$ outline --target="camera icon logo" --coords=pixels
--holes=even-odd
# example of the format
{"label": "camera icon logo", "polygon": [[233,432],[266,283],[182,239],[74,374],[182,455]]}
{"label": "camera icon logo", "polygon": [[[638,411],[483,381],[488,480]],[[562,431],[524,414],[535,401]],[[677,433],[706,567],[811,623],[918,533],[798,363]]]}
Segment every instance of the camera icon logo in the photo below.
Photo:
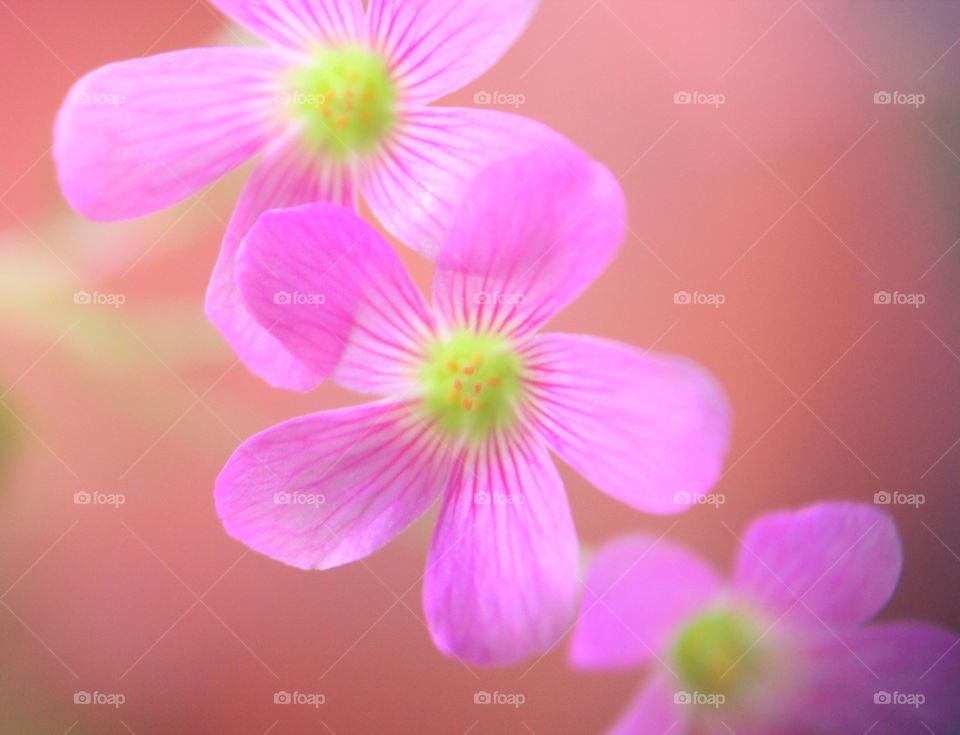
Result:
{"label": "camera icon logo", "polygon": [[675,293],[673,298],[674,304],[679,305],[690,305],[692,302],[692,293],[685,291],[680,291]]}
{"label": "camera icon logo", "polygon": [[273,702],[277,705],[290,705],[292,702],[292,696],[290,692],[284,691],[278,691],[274,693]]}
{"label": "camera icon logo", "polygon": [[73,700],[75,705],[88,705],[92,703],[92,696],[89,692],[83,691],[78,691],[74,693]]}
{"label": "camera icon logo", "polygon": [[677,91],[673,96],[673,100],[674,104],[681,105],[688,105],[692,104],[692,100],[693,98],[691,93],[687,91]]}
{"label": "camera icon logo", "polygon": [[885,491],[879,491],[874,494],[874,503],[877,505],[890,505],[892,502],[892,493]]}
{"label": "camera icon logo", "polygon": [[491,502],[491,498],[490,494],[484,491],[480,491],[475,494],[474,500],[477,505],[489,505]]}
{"label": "camera icon logo", "polygon": [[892,303],[892,293],[885,291],[879,291],[874,293],[874,303],[878,305],[888,305]]}
{"label": "camera icon logo", "polygon": [[688,705],[692,704],[693,699],[691,693],[684,691],[675,692],[674,699],[674,703],[677,705]]}
{"label": "camera icon logo", "polygon": [[90,292],[84,291],[79,291],[74,294],[73,300],[75,305],[90,305],[92,302],[92,296]]}
{"label": "camera icon logo", "polygon": [[874,104],[879,105],[888,105],[892,104],[893,100],[893,95],[889,92],[883,91],[879,91],[874,94]]}
{"label": "camera icon logo", "polygon": [[274,294],[274,303],[278,305],[290,305],[292,302],[292,297],[291,292],[281,291]]}
{"label": "camera icon logo", "polygon": [[488,105],[492,104],[493,99],[491,93],[487,91],[479,91],[474,94],[474,103],[478,105]]}
{"label": "camera icon logo", "polygon": [[488,705],[492,703],[492,696],[489,692],[485,691],[479,691],[474,694],[474,703],[480,705]]}
{"label": "camera icon logo", "polygon": [[892,700],[892,696],[889,692],[883,691],[879,691],[874,694],[874,704],[884,705],[891,704]]}
{"label": "camera icon logo", "polygon": [[92,504],[93,497],[92,494],[86,491],[79,491],[74,494],[73,498],[74,504],[79,505],[88,505]]}

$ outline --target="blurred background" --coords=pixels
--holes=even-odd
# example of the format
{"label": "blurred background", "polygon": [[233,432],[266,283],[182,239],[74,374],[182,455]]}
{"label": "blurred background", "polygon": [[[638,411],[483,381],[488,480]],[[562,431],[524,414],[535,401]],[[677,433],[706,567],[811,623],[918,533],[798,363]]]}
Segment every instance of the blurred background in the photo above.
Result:
{"label": "blurred background", "polygon": [[[0,512],[0,733],[283,735],[302,732],[590,733],[610,722],[639,681],[639,672],[581,676],[564,668],[564,643],[540,659],[505,671],[472,669],[435,651],[423,621],[420,580],[433,521],[430,516],[367,561],[324,573],[299,572],[247,551],[223,533],[212,500],[213,480],[236,445],[250,434],[296,414],[353,403],[357,398],[331,385],[305,397],[270,389],[246,372],[202,315],[203,294],[244,169],[172,210],[137,222],[90,224],[68,210],[57,189],[50,152],[52,122],[62,98],[77,77],[107,62],[226,40],[225,23],[204,1],[0,0]],[[726,384],[736,410],[735,441],[718,491],[725,502],[670,519],[631,514],[563,468],[578,528],[587,548],[618,534],[643,529],[689,545],[729,570],[742,529],[761,512],[832,497],[873,501],[876,493],[920,494],[924,503],[890,505],[906,542],[905,574],[884,618],[919,617],[960,628],[960,208],[960,3],[930,0],[596,0],[550,0],[503,62],[448,103],[495,105],[543,120],[588,148],[620,177],[630,202],[630,236],[611,270],[552,326],[557,330],[592,333],[700,359]],[[474,705],[474,692],[496,690],[526,697],[518,708]],[[322,707],[277,707],[277,690],[324,694]],[[77,691],[122,694],[120,707],[74,705]],[[429,284],[430,264],[404,252],[420,283]],[[113,504],[84,504],[84,492],[113,496]],[[110,303],[84,304],[83,292],[111,295]]]}

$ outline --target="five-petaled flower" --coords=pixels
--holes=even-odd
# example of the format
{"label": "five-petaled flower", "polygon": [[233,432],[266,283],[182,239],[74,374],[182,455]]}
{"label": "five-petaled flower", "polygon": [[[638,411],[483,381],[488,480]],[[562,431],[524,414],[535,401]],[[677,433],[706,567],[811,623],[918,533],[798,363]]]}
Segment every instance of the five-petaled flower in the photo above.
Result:
{"label": "five-petaled flower", "polygon": [[185,50],[108,65],[82,78],[68,95],[56,123],[54,151],[62,190],[75,209],[97,220],[116,220],[148,214],[182,200],[257,154],[262,154],[231,219],[207,294],[207,314],[249,368],[275,386],[301,390],[314,389],[323,377],[286,350],[249,316],[234,280],[234,265],[239,242],[263,211],[324,200],[357,208],[361,193],[384,226],[401,241],[433,258],[466,185],[484,165],[507,153],[534,145],[550,146],[562,140],[558,134],[531,120],[496,110],[431,107],[427,104],[469,83],[497,61],[524,29],[536,10],[537,0],[371,0],[365,13],[362,0],[210,0],[216,7],[266,40],[270,47],[226,47]]}
{"label": "five-petaled flower", "polygon": [[[247,440],[234,454],[216,482],[216,507],[228,533],[264,554],[303,569],[324,569],[357,560],[380,548],[442,498],[424,580],[424,608],[434,640],[443,651],[480,664],[507,664],[551,647],[571,623],[579,587],[578,542],[564,490],[549,448],[605,493],[643,511],[677,513],[702,498],[717,481],[729,441],[730,413],[725,394],[706,371],[687,360],[639,351],[613,341],[537,331],[595,280],[616,253],[624,235],[625,203],[612,173],[572,148],[551,152],[535,151],[508,157],[486,169],[472,185],[439,252],[429,308],[389,244],[349,209],[321,203],[265,213],[244,240],[237,263],[237,280],[249,311],[292,355],[341,385],[383,399],[353,408],[321,412],[283,423]],[[277,492],[323,496],[323,504],[275,503]],[[305,299],[276,298],[277,293],[323,296],[319,307]]]}
{"label": "five-petaled flower", "polygon": [[768,514],[755,521],[742,539],[732,583],[723,585],[710,565],[664,540],[638,536],[614,541],[597,553],[586,576],[582,614],[571,645],[570,660],[578,668],[615,669],[652,663],[655,669],[608,735],[682,734],[692,732],[752,735],[877,733],[883,735],[924,735],[955,732],[960,718],[960,651],[956,634],[932,625],[915,621],[867,623],[886,603],[897,585],[902,565],[902,545],[891,517],[870,505],[836,502],[816,505],[800,511]]}

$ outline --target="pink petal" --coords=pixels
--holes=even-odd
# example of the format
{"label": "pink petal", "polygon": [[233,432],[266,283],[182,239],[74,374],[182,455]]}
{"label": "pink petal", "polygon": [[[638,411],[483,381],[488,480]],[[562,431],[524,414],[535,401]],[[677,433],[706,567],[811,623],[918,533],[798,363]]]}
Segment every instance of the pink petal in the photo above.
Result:
{"label": "pink petal", "polygon": [[440,440],[402,404],[384,402],[320,413],[287,421],[249,439],[236,450],[216,481],[216,508],[228,534],[257,551],[290,565],[304,569],[327,569],[362,558],[384,545],[428,509],[444,485],[452,462]]}
{"label": "pink petal", "polygon": [[297,359],[317,376],[329,377],[354,390],[381,395],[393,395],[410,390],[415,367],[432,332],[432,318],[397,254],[384,239],[351,210],[324,203],[264,213],[246,237],[236,263],[236,278],[251,316]]}
{"label": "pink petal", "polygon": [[223,13],[265,39],[293,48],[306,49],[322,44],[338,45],[365,38],[364,12],[361,0],[209,0]]}
{"label": "pink petal", "polygon": [[462,87],[478,77],[497,62],[527,27],[537,8],[537,0],[382,0],[370,0],[370,23],[372,41],[386,55],[406,97],[421,103],[431,101]]}
{"label": "pink petal", "polygon": [[896,586],[902,566],[902,548],[894,522],[887,514],[872,506],[858,503],[832,502],[814,505],[800,511],[768,514],[753,523],[743,538],[735,574],[735,589],[775,616],[789,612],[801,616],[813,615],[827,625],[840,623],[855,624],[869,619],[884,606]]}
{"label": "pink petal", "polygon": [[444,652],[481,665],[507,665],[544,651],[556,644],[572,621],[578,586],[578,542],[562,482],[547,451],[536,442],[521,438],[507,440],[501,437],[466,453],[454,467],[444,498],[428,562],[424,586],[424,607],[435,643]]}
{"label": "pink petal", "polygon": [[925,735],[955,732],[960,719],[960,647],[956,633],[926,623],[906,621],[867,626],[862,629],[831,634],[826,631],[820,643],[811,652],[816,668],[816,680],[807,695],[806,708],[796,717],[825,732],[869,732],[873,735]]}
{"label": "pink petal", "polygon": [[685,708],[674,703],[674,697],[677,685],[669,674],[661,672],[651,677],[649,681],[643,684],[629,705],[614,725],[605,731],[605,735],[683,735],[689,731],[689,714]]}
{"label": "pink petal", "polygon": [[606,268],[621,244],[625,229],[625,204],[622,191],[610,172],[571,146],[560,150],[537,150],[512,156],[485,169],[469,189],[439,256],[433,291],[436,305],[451,323],[518,336],[535,330],[573,300]]}
{"label": "pink petal", "polygon": [[56,121],[54,151],[61,188],[72,206],[92,219],[107,220],[131,218],[158,210],[192,195],[257,153],[273,131],[273,86],[287,63],[280,53],[267,49],[237,48],[204,48],[170,53],[107,65],[80,79],[69,93]]}
{"label": "pink petal", "polygon": [[324,200],[343,205],[352,205],[354,194],[351,177],[345,168],[332,165],[304,154],[300,146],[292,145],[270,153],[258,165],[240,199],[226,232],[219,257],[207,292],[206,311],[208,318],[221,332],[249,369],[275,387],[304,391],[314,389],[325,376],[302,363],[250,315],[235,279],[234,267],[241,240],[264,211]]}
{"label": "pink petal", "polygon": [[604,546],[592,560],[586,577],[581,611],[568,656],[576,667],[607,669],[638,665],[667,655],[667,649],[680,624],[710,603],[718,593],[719,581],[712,567],[691,553],[662,539],[638,535],[621,539]]}
{"label": "pink petal", "polygon": [[597,488],[623,502],[646,512],[669,514],[682,511],[711,489],[720,475],[731,433],[731,410],[723,390],[705,369],[685,359],[641,351],[616,342],[589,337],[553,334],[534,337],[529,364],[533,405],[551,448]]}
{"label": "pink petal", "polygon": [[407,112],[394,138],[377,160],[367,165],[362,191],[377,218],[398,239],[428,257],[434,258],[453,221],[467,187],[484,167],[509,154],[532,148],[551,150],[567,145],[559,135],[540,123],[518,116],[496,111],[450,108],[423,108]]}

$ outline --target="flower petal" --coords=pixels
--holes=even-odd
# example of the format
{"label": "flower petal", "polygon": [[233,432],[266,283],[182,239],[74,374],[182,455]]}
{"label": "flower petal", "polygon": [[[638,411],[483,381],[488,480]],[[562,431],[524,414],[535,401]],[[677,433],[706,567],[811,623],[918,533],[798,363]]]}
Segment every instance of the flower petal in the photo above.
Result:
{"label": "flower petal", "polygon": [[360,559],[380,548],[426,511],[442,489],[452,463],[441,441],[402,404],[383,402],[314,414],[285,422],[247,440],[235,452],[216,481],[216,508],[228,534],[255,550],[287,564],[304,569],[326,569]]}
{"label": "flower petal", "polygon": [[660,538],[635,535],[612,542],[602,548],[591,561],[586,577],[581,611],[568,656],[572,664],[581,668],[607,669],[638,665],[664,656],[678,625],[712,601],[719,591],[719,581],[712,567],[693,554]]}
{"label": "flower petal", "polygon": [[896,587],[902,564],[902,548],[896,527],[889,515],[870,505],[855,503],[832,502],[814,505],[799,511],[768,514],[753,523],[743,538],[734,579],[735,589],[775,616],[790,612],[804,616],[813,615],[825,624],[856,624],[869,619],[883,607]]}
{"label": "flower petal", "polygon": [[385,54],[405,95],[420,103],[431,101],[456,90],[471,82],[496,63],[528,26],[537,8],[538,0],[380,0],[372,0],[369,13],[372,42]]}
{"label": "flower petal", "polygon": [[876,625],[832,635],[825,632],[820,645],[811,650],[811,660],[815,662],[816,676],[802,712],[797,713],[812,729],[841,732],[868,732],[883,735],[924,735],[953,732],[960,721],[960,647],[956,633],[926,623],[905,621]]}
{"label": "flower petal", "polygon": [[664,672],[658,672],[642,685],[630,704],[613,726],[605,731],[605,735],[683,735],[689,730],[689,717],[684,708],[675,704],[674,699],[676,686],[670,675]]}
{"label": "flower petal", "polygon": [[640,351],[616,342],[584,336],[547,334],[535,336],[528,363],[532,410],[536,412],[550,447],[602,492],[645,512],[669,514],[682,511],[712,489],[720,474],[731,433],[731,410],[723,390],[705,369],[685,359]]}
{"label": "flower petal", "polygon": [[388,231],[407,245],[430,258],[435,258],[442,242],[451,226],[466,189],[484,167],[510,154],[532,148],[549,150],[568,145],[560,135],[543,125],[523,117],[497,111],[453,108],[423,108],[407,112],[390,145],[385,146],[380,157],[367,166],[362,190],[374,213]]}
{"label": "flower petal", "polygon": [[365,29],[364,11],[361,0],[209,0],[223,13],[263,38],[292,48],[307,49],[322,44],[337,45],[364,38]]}
{"label": "flower petal", "polygon": [[353,204],[354,192],[351,177],[347,170],[305,155],[299,146],[293,145],[269,154],[261,161],[244,190],[226,232],[219,257],[207,291],[206,312],[209,319],[221,332],[249,369],[275,387],[306,391],[315,388],[325,376],[301,362],[250,315],[235,279],[235,262],[242,239],[264,211],[319,201],[328,201],[346,206]]}
{"label": "flower petal", "polygon": [[394,395],[410,390],[415,365],[424,353],[420,351],[432,332],[432,316],[397,255],[385,240],[351,210],[324,203],[264,213],[246,236],[236,263],[236,278],[250,314],[298,360],[319,376],[329,377],[354,390],[381,395]]}
{"label": "flower petal", "polygon": [[508,157],[484,170],[469,189],[438,258],[433,290],[436,306],[453,324],[518,336],[535,330],[573,300],[606,268],[621,244],[625,229],[625,204],[622,191],[609,171],[569,145],[562,150],[537,150]]}
{"label": "flower petal", "polygon": [[523,438],[508,440],[501,437],[466,453],[454,466],[444,498],[428,561],[424,587],[424,607],[434,641],[442,651],[481,665],[507,665],[547,650],[559,640],[572,620],[578,587],[578,542],[562,482],[548,453],[538,442]]}
{"label": "flower petal", "polygon": [[273,131],[272,88],[287,62],[281,54],[269,49],[235,48],[210,48],[180,51],[107,65],[81,78],[69,93],[56,121],[54,151],[61,188],[72,206],[87,216],[100,220],[126,219],[157,211],[193,194],[256,154]]}

